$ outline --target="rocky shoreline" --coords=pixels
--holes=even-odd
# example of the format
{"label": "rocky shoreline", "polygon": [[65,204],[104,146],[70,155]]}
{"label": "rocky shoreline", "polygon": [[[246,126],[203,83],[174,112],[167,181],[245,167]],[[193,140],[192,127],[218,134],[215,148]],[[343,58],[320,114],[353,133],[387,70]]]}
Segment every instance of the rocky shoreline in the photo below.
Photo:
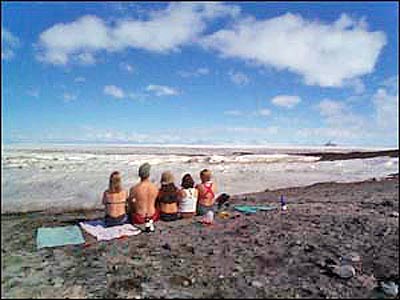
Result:
{"label": "rocky shoreline", "polygon": [[310,156],[319,156],[321,161],[347,160],[352,159],[361,159],[379,157],[383,156],[394,157],[399,157],[399,149],[395,150],[391,150],[373,151],[369,151],[361,152],[359,151],[343,153],[345,152],[324,152],[302,153],[297,153],[297,155]]}
{"label": "rocky shoreline", "polygon": [[[103,211],[79,211],[64,213],[35,212],[22,214],[2,215],[2,298],[161,298],[295,298],[364,298],[393,297],[399,282],[399,182],[398,175],[384,179],[350,183],[323,183],[307,186],[234,196],[226,209],[232,218],[222,219],[217,217],[214,225],[206,226],[199,223],[199,218],[168,223],[156,222],[156,232],[107,242],[99,242],[85,233],[86,244],[36,250],[36,229],[41,226],[62,226],[74,224],[83,220],[96,219],[103,216]],[[268,211],[247,215],[232,211],[232,206],[240,204],[278,204],[279,195],[284,195],[288,204],[288,211]]]}

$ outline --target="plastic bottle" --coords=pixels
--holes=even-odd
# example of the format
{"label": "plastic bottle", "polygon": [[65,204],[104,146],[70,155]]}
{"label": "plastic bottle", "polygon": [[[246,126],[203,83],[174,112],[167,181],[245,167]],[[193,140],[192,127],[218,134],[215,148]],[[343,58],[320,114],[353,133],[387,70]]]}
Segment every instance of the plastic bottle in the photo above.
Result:
{"label": "plastic bottle", "polygon": [[150,219],[149,222],[150,226],[149,227],[150,232],[154,232],[155,230],[155,228],[153,219]]}
{"label": "plastic bottle", "polygon": [[150,231],[151,233],[151,225],[152,225],[150,221],[152,221],[147,215],[145,218],[145,232],[149,233]]}
{"label": "plastic bottle", "polygon": [[287,209],[286,203],[284,199],[284,197],[285,196],[281,195],[280,200],[281,206],[281,210],[286,211]]}

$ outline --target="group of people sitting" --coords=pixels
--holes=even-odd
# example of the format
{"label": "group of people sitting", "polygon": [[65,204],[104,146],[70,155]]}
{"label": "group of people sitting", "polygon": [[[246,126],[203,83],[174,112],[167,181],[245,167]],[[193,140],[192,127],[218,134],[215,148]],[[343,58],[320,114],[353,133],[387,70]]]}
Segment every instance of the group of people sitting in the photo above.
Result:
{"label": "group of people sitting", "polygon": [[173,221],[183,218],[190,218],[196,215],[203,215],[213,209],[217,190],[216,184],[212,182],[212,174],[210,170],[205,169],[200,172],[201,183],[196,185],[190,174],[185,174],[182,179],[180,189],[176,186],[173,174],[169,171],[162,173],[160,189],[150,181],[150,164],[145,163],[139,167],[138,174],[140,178],[140,182],[133,186],[128,192],[122,188],[122,179],[120,174],[117,170],[111,174],[109,181],[109,188],[104,192],[102,201],[106,208],[105,225],[110,226],[121,225],[129,222],[133,224],[144,224],[149,218],[154,222],[160,219],[164,221]]}

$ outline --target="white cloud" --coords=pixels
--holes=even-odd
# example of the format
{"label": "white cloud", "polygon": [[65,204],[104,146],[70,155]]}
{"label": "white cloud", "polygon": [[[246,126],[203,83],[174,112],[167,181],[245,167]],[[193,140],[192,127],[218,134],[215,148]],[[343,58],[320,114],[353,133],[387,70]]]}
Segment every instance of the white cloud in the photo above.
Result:
{"label": "white cloud", "polygon": [[82,17],[75,21],[70,23],[60,23],[53,26],[40,34],[39,39],[39,47],[43,50],[39,55],[37,59],[58,65],[66,65],[71,54],[83,55],[83,60],[85,60],[86,54],[100,50],[108,47],[110,43],[108,29],[103,20],[95,16],[89,15]]}
{"label": "white cloud", "polygon": [[308,140],[314,138],[320,138],[322,143],[330,141],[336,142],[339,141],[339,145],[343,140],[354,140],[361,135],[355,131],[351,129],[336,128],[332,128],[328,127],[329,128],[304,128],[297,130],[296,134],[301,137],[305,138]]}
{"label": "white cloud", "polygon": [[218,50],[225,57],[236,57],[268,67],[273,67],[279,70],[288,70],[302,76],[307,85],[318,85],[324,87],[338,87],[343,86],[345,80],[352,79],[372,72],[382,49],[386,42],[386,37],[383,31],[368,32],[365,20],[357,21],[344,14],[335,22],[330,24],[305,19],[299,15],[287,13],[278,17],[262,20],[257,20],[253,18],[242,19],[235,24],[232,29],[226,29],[220,30],[204,38],[201,43],[205,47]]}
{"label": "white cloud", "polygon": [[77,96],[69,93],[65,93],[63,94],[64,102],[69,102],[73,101],[77,99]]}
{"label": "white cloud", "polygon": [[234,117],[243,117],[245,116],[250,117],[259,116],[263,117],[271,115],[271,111],[268,109],[264,108],[252,112],[248,112],[237,110],[229,110],[222,112],[226,115]]}
{"label": "white cloud", "polygon": [[96,61],[93,55],[94,54],[92,54],[88,52],[83,52],[85,53],[79,53],[81,54],[77,55],[77,60],[78,60],[80,64],[87,65],[93,65],[97,62]]}
{"label": "white cloud", "polygon": [[381,84],[382,88],[383,87],[391,93],[394,94],[398,93],[399,79],[398,75],[394,75],[396,76],[392,76],[384,80]]}
{"label": "white cloud", "polygon": [[2,49],[1,54],[2,60],[8,60],[12,59],[15,55],[15,54],[14,50],[20,46],[20,42],[19,38],[12,34],[11,32],[4,28],[1,28]]}
{"label": "white cloud", "polygon": [[35,88],[33,88],[27,91],[27,93],[28,95],[33,97],[35,98],[39,98],[40,94],[39,89]]}
{"label": "white cloud", "polygon": [[182,77],[186,78],[191,77],[196,77],[209,74],[209,69],[204,67],[200,68],[195,69],[197,70],[191,71],[179,71],[178,74]]}
{"label": "white cloud", "polygon": [[155,85],[151,84],[146,87],[146,91],[152,92],[157,96],[169,96],[178,95],[179,93],[177,90],[171,87],[160,85]]}
{"label": "white cloud", "polygon": [[206,68],[202,67],[204,68],[199,68],[196,70],[197,74],[201,75],[205,75],[209,74],[209,70],[210,69]]}
{"label": "white cloud", "polygon": [[322,116],[333,116],[341,114],[343,114],[345,109],[345,104],[341,102],[328,99],[324,99],[318,104],[318,108]]}
{"label": "white cloud", "polygon": [[399,101],[398,92],[391,94],[385,89],[381,88],[373,95],[373,103],[375,107],[376,114],[375,115],[377,126],[380,130],[383,130],[393,134],[394,136],[398,137],[399,115]]}
{"label": "white cloud", "polygon": [[279,95],[270,100],[274,105],[288,108],[292,108],[301,102],[301,98],[298,96],[283,95]]}
{"label": "white cloud", "polygon": [[134,100],[136,100],[143,103],[144,102],[148,99],[150,95],[148,93],[140,92],[132,92],[128,94],[128,97]]}
{"label": "white cloud", "polygon": [[267,116],[271,115],[271,111],[268,109],[260,109],[257,113],[257,115],[262,116]]}
{"label": "white cloud", "polygon": [[[353,145],[357,143],[363,143],[375,141],[376,146],[383,145],[398,145],[398,141],[399,127],[398,129],[399,115],[398,90],[390,91],[384,88],[379,88],[370,99],[365,99],[371,101],[373,105],[373,110],[370,115],[362,115],[354,111],[348,103],[341,101],[326,99],[323,100],[316,106],[327,127],[313,128],[305,128],[298,130],[297,134],[303,137],[324,139],[324,141],[333,140],[339,143],[346,142]],[[389,79],[388,83],[394,83]]]}
{"label": "white cloud", "polygon": [[231,80],[233,82],[238,85],[244,85],[248,84],[250,80],[249,79],[247,75],[241,72],[235,72],[231,70],[229,73],[228,73]]}
{"label": "white cloud", "polygon": [[120,99],[125,97],[124,91],[120,88],[114,85],[106,85],[103,90],[104,94],[112,96]]}
{"label": "white cloud", "polygon": [[41,33],[37,45],[40,52],[37,59],[57,65],[66,65],[72,56],[86,53],[79,59],[85,63],[89,61],[94,62],[94,54],[102,50],[111,52],[123,50],[129,48],[135,48],[164,53],[172,51],[178,51],[182,46],[193,42],[206,29],[206,21],[224,16],[236,16],[240,10],[235,6],[209,2],[207,3],[170,3],[165,9],[149,12],[147,19],[133,19],[125,18],[117,19],[112,24],[108,24],[98,17],[93,15],[86,15],[70,23],[58,23]]}
{"label": "white cloud", "polygon": [[325,119],[326,123],[330,126],[334,128],[340,128],[346,131],[353,129],[356,131],[365,128],[368,124],[367,120],[362,116],[354,113],[348,105],[348,104],[344,102],[327,99],[323,99],[317,106],[320,113]]}
{"label": "white cloud", "polygon": [[360,95],[364,93],[366,88],[365,89],[365,85],[363,82],[360,78],[356,78],[351,80],[345,82],[345,84],[348,86],[353,88],[356,95]]}
{"label": "white cloud", "polygon": [[123,63],[120,63],[120,67],[121,69],[130,73],[132,73],[134,70],[133,66],[125,62],[121,62]]}
{"label": "white cloud", "polygon": [[86,82],[86,79],[83,77],[76,77],[74,80],[74,82],[81,83]]}
{"label": "white cloud", "polygon": [[232,127],[224,128],[222,131],[237,133],[252,134],[262,134],[273,135],[278,133],[279,129],[279,128],[275,126],[271,126],[269,127],[264,127],[266,128],[258,127]]}
{"label": "white cloud", "polygon": [[227,110],[229,111],[224,111],[224,114],[230,116],[243,116],[243,112],[238,110]]}

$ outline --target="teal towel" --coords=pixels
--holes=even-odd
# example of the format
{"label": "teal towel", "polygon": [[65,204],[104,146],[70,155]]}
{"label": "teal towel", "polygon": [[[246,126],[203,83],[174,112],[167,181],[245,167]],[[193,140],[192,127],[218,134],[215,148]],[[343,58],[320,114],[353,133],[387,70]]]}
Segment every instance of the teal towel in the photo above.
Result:
{"label": "teal towel", "polygon": [[73,244],[73,245],[77,244],[81,244],[85,242],[81,231],[79,227],[75,225],[75,226],[56,227],[50,228],[38,228],[37,235],[37,248],[49,247],[53,247],[66,245]]}
{"label": "teal towel", "polygon": [[235,206],[234,209],[240,212],[242,212],[248,214],[255,213],[259,210],[264,211],[272,210],[278,208],[275,206],[255,206],[243,205],[241,206]]}

